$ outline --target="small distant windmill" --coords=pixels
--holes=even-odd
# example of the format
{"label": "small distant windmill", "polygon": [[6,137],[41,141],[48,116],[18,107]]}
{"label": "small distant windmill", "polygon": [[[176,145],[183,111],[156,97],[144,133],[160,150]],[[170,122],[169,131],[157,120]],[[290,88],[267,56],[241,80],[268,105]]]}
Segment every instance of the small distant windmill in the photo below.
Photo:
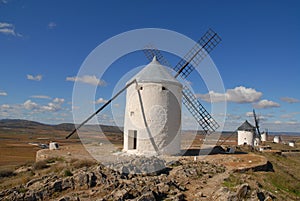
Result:
{"label": "small distant windmill", "polygon": [[267,141],[268,135],[268,129],[264,130],[266,131],[260,132],[260,125],[259,127],[260,120],[259,116],[257,116],[254,109],[253,110],[253,115],[254,117],[255,125],[257,132],[256,137],[262,142],[263,142]]}
{"label": "small distant windmill", "polygon": [[[177,77],[179,76],[184,79],[188,77],[195,68],[219,43],[221,39],[213,30],[209,29],[186,55],[181,59],[177,65],[173,68],[176,73],[174,77],[170,79],[170,77],[164,69],[164,66],[170,66],[166,60],[162,55],[158,49],[152,48],[148,48],[144,50],[144,52],[149,60],[152,61],[148,66],[148,68],[152,68],[151,66],[157,66],[161,73],[165,74],[168,79],[174,83]],[[186,86],[182,86],[182,99],[183,103],[199,124],[207,134],[213,133],[219,126],[218,124],[197,99],[190,89]],[[66,139],[73,135],[76,131],[101,111],[123,92],[127,89],[139,91],[143,88],[139,85],[141,81],[136,79],[132,79],[117,93],[108,101],[94,113],[84,121],[67,136]],[[131,143],[132,148],[136,149],[138,145],[136,139],[138,134],[132,131],[132,136],[128,136],[134,140]],[[159,122],[160,115],[166,115],[158,106],[151,111],[156,111],[156,116],[158,119],[153,121]],[[143,105],[141,100],[142,96],[141,92],[137,92],[138,97],[139,95],[140,103],[142,108],[142,112],[146,111]],[[143,113],[142,117],[143,117],[146,126],[148,120]],[[134,83],[137,84],[135,88],[131,87]],[[163,86],[159,89],[165,90]],[[158,143],[156,142],[151,142],[153,144]],[[154,90],[152,93],[156,93]],[[144,149],[141,146],[140,149]]]}

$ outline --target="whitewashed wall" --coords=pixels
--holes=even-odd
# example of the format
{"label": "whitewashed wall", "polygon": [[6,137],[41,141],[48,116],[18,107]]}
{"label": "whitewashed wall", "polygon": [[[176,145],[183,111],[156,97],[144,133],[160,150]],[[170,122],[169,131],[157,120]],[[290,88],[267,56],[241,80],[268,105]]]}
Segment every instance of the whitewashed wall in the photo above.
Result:
{"label": "whitewashed wall", "polygon": [[254,146],[254,133],[251,131],[246,131],[238,130],[238,145],[244,145],[245,142],[248,145]]}
{"label": "whitewashed wall", "polygon": [[[181,138],[181,109],[182,89],[181,85],[177,85],[170,82],[141,82],[137,85],[133,84],[127,89],[124,128],[124,144],[123,151],[130,153],[143,154],[156,154],[156,147],[160,154],[174,155],[180,152]],[[130,150],[128,143],[128,130],[137,130],[137,146],[136,150]]]}

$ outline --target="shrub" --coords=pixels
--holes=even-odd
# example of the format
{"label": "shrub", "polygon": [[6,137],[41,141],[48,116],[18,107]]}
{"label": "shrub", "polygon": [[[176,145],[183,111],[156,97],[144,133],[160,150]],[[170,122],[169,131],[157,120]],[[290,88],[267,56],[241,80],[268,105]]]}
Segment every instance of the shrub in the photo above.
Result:
{"label": "shrub", "polygon": [[37,161],[39,162],[35,162],[33,165],[33,169],[38,170],[44,169],[49,167],[49,166],[46,161]]}
{"label": "shrub", "polygon": [[67,170],[64,170],[64,175],[65,177],[69,176],[73,176],[73,174],[69,169],[65,169]]}
{"label": "shrub", "polygon": [[16,175],[15,174],[13,171],[9,170],[1,170],[0,173],[0,178],[9,177]]}
{"label": "shrub", "polygon": [[90,167],[96,164],[96,162],[91,160],[78,160],[73,163],[73,167],[77,169],[84,167]]}

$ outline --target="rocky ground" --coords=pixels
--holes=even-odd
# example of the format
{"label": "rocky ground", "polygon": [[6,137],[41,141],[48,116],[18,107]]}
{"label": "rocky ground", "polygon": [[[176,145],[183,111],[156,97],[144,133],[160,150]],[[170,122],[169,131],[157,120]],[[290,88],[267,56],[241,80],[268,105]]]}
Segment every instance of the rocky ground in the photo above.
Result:
{"label": "rocky ground", "polygon": [[155,200],[275,200],[276,196],[265,190],[260,190],[259,184],[248,182],[249,178],[245,177],[237,186],[223,185],[227,183],[232,184],[231,172],[223,166],[208,162],[202,161],[195,161],[191,159],[184,158],[174,161],[166,162],[157,158],[136,157],[129,160],[113,165],[113,169],[108,167],[90,162],[85,162],[75,161],[67,162],[60,159],[54,159],[37,163],[32,166],[24,166],[17,169],[12,177],[21,176],[30,178],[12,187],[4,189],[0,192],[0,200],[59,200],[63,201],[72,200],[134,200],[138,201]]}

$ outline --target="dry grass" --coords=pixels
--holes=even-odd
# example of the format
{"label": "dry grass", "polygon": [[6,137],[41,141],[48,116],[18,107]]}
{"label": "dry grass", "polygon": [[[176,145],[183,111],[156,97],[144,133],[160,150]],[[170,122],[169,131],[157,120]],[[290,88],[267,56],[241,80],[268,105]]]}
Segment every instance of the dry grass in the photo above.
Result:
{"label": "dry grass", "polygon": [[73,168],[77,169],[85,167],[90,167],[96,164],[96,162],[91,160],[79,160],[73,159],[72,161],[71,159],[71,164]]}
{"label": "dry grass", "polygon": [[24,184],[25,184],[32,179],[34,175],[33,172],[29,171],[27,172],[16,174],[11,175],[13,176],[8,177],[0,178],[0,190],[2,190],[10,188]]}
{"label": "dry grass", "polygon": [[37,161],[39,162],[35,162],[32,167],[33,167],[34,170],[39,170],[44,169],[50,167],[48,163],[46,162],[48,161]]}
{"label": "dry grass", "polygon": [[231,189],[242,183],[252,183],[255,185],[259,184],[260,188],[264,189],[272,193],[276,196],[278,200],[300,200],[300,159],[299,155],[285,157],[277,154],[264,153],[263,155],[271,162],[273,166],[274,172],[253,172],[251,171],[243,173],[233,173],[226,179],[224,181],[223,185]]}

